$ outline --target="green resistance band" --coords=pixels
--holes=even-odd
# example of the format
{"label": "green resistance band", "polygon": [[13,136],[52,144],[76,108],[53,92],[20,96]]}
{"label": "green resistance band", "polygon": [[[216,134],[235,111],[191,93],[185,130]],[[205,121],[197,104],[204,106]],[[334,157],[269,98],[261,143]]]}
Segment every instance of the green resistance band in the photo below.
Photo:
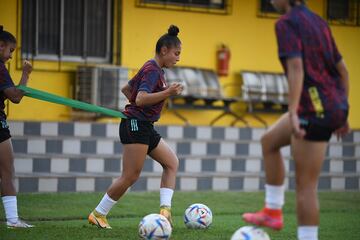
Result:
{"label": "green resistance band", "polygon": [[63,105],[83,110],[91,112],[99,113],[110,116],[114,117],[123,118],[127,118],[124,114],[118,111],[113,110],[95,105],[86,103],[79,101],[59,96],[42,91],[28,87],[23,85],[20,85],[16,87],[23,91],[25,95],[25,96],[45,101]]}

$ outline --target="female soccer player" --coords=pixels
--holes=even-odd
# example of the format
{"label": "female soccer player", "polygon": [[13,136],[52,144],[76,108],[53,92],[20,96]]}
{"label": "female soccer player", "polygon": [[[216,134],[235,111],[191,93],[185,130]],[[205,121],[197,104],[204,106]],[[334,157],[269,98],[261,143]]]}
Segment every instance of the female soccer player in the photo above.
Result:
{"label": "female soccer player", "polygon": [[266,178],[265,193],[265,207],[260,212],[243,214],[243,219],[247,222],[280,230],[283,226],[282,207],[284,203],[284,166],[282,157],[280,153],[280,148],[287,145],[291,145],[292,153],[295,162],[296,172],[296,188],[298,229],[297,234],[299,240],[318,240],[319,210],[317,195],[317,188],[318,180],[330,137],[334,132],[340,138],[350,131],[347,121],[348,111],[348,100],[349,85],[347,69],[334,41],[330,30],[326,22],[307,8],[303,1],[297,0],[272,0],[273,6],[280,12],[284,14],[276,23],[276,29],[279,57],[287,76],[289,85],[289,101],[288,112],[281,117],[263,136],[261,140],[265,165]]}
{"label": "female soccer player", "polygon": [[[5,106],[4,101],[7,99],[14,103],[20,103],[23,96],[23,92],[17,89],[14,84],[5,65],[5,62],[12,58],[12,54],[16,48],[16,39],[11,33],[4,31],[2,26],[0,26],[0,182],[1,182],[0,186],[1,194],[6,216],[7,224],[6,222],[8,228],[28,228],[33,226],[19,219],[18,214],[16,192],[15,187],[13,182],[14,178],[14,159],[10,131],[6,119],[7,117],[4,110]],[[30,74],[32,70],[31,64],[28,61],[24,61],[22,76],[20,82],[21,85],[26,85]]]}
{"label": "female soccer player", "polygon": [[157,42],[156,47],[156,53],[154,59],[147,61],[139,71],[122,90],[124,94],[128,99],[130,103],[125,107],[124,114],[129,118],[121,120],[120,129],[120,138],[123,145],[123,171],[121,177],[116,180],[109,188],[96,208],[90,214],[88,218],[90,224],[93,224],[101,228],[111,228],[107,221],[106,216],[117,201],[121,198],[128,188],[134,184],[139,177],[147,154],[162,165],[163,169],[160,190],[160,214],[164,215],[171,222],[171,202],[175,186],[176,174],[178,166],[178,158],[154,128],[153,123],[157,121],[160,117],[160,113],[164,104],[164,100],[171,96],[181,94],[183,87],[180,83],[174,83],[168,86],[164,78],[164,74],[162,68],[168,68],[172,67],[179,61],[181,50],[181,42],[177,36],[179,31],[178,27],[171,25],[167,33],[162,36]]}

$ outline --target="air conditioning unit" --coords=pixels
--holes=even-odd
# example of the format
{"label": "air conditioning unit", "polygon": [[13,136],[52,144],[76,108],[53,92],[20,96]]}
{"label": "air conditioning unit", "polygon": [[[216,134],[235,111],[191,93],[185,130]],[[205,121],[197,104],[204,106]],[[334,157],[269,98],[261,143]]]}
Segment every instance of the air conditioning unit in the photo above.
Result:
{"label": "air conditioning unit", "polygon": [[129,70],[123,67],[108,65],[101,65],[97,66],[95,65],[93,66],[78,66],[75,87],[75,97],[77,100],[89,103],[116,110],[122,110],[126,106],[127,100],[124,94],[122,94],[121,89],[128,82]]}

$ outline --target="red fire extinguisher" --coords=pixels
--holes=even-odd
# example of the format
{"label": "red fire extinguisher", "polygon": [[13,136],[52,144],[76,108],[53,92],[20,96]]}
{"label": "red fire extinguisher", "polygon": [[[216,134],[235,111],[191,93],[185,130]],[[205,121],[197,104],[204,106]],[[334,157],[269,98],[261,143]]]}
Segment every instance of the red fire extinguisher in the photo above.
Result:
{"label": "red fire extinguisher", "polygon": [[229,70],[230,52],[229,48],[227,48],[223,43],[221,47],[217,52],[217,72],[219,76],[228,76]]}

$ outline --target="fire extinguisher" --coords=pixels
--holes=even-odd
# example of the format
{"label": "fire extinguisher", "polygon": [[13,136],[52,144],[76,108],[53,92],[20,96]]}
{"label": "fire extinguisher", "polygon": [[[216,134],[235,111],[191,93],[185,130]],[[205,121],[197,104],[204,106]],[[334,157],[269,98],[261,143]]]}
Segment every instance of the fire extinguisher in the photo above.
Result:
{"label": "fire extinguisher", "polygon": [[229,70],[230,52],[229,48],[227,48],[223,43],[221,47],[217,52],[217,72],[219,76],[228,76]]}

